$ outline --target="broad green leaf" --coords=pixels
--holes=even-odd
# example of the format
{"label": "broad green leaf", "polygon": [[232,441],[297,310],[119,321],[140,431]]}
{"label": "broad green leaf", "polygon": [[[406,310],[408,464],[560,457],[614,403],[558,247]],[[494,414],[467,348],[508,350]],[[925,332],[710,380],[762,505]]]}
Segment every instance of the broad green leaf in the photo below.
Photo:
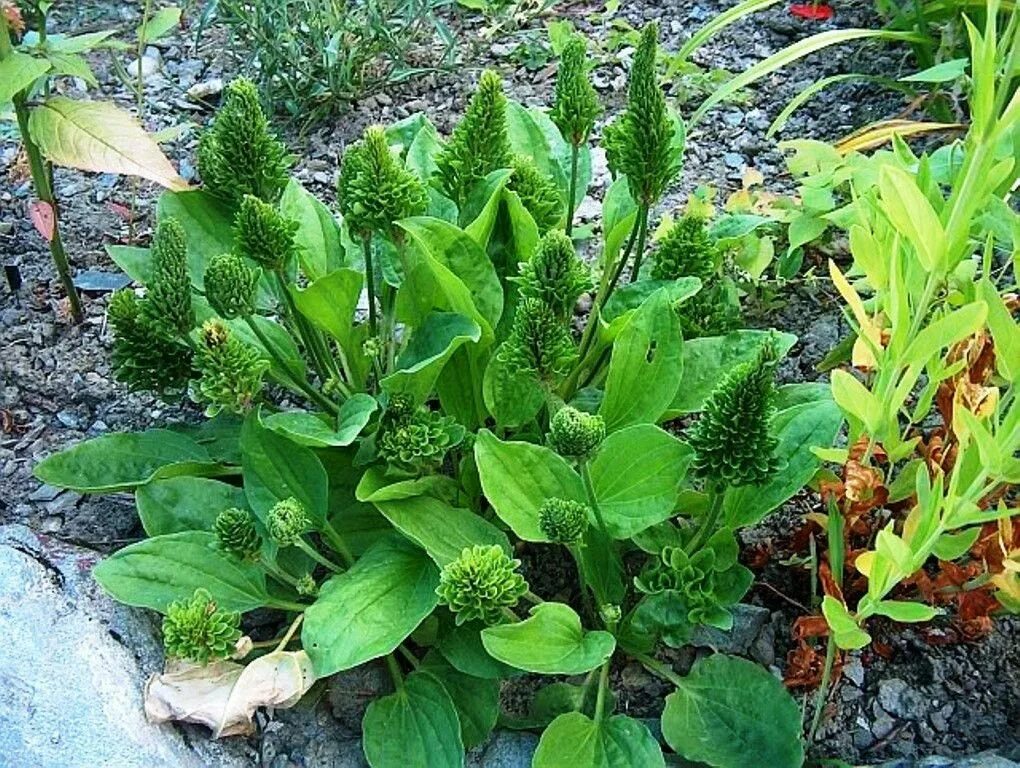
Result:
{"label": "broad green leaf", "polygon": [[[262,353],[262,357],[270,362],[270,375],[285,384],[296,375],[305,376],[306,364],[304,357],[299,353],[297,344],[291,334],[282,324],[261,315],[256,315],[246,319],[236,318],[227,322],[231,331],[247,344]],[[249,322],[257,328],[260,333],[256,334]]]}
{"label": "broad green leaf", "polygon": [[10,102],[15,94],[29,87],[50,69],[51,65],[47,60],[34,57],[19,51],[13,51],[9,57],[0,62],[0,105]]}
{"label": "broad green leaf", "polygon": [[611,657],[616,645],[614,637],[606,631],[584,631],[579,616],[568,606],[562,603],[546,602],[533,607],[528,618],[520,622],[489,627],[481,632],[483,645],[490,655],[508,665],[533,673],[575,675],[595,669]]}
{"label": "broad green leaf", "polygon": [[1016,382],[1020,375],[1020,328],[995,288],[988,279],[983,279],[979,285],[980,295],[988,308],[987,324],[995,345],[997,370],[1010,382]]}
{"label": "broad green leaf", "polygon": [[928,325],[916,336],[904,352],[901,360],[904,365],[920,365],[928,361],[934,354],[973,333],[983,325],[988,314],[988,307],[984,301],[975,301],[960,308]]}
{"label": "broad green leaf", "polygon": [[159,40],[180,24],[181,14],[181,8],[174,6],[169,6],[155,11],[144,24],[140,25],[136,32],[136,36],[141,43],[146,44]]}
{"label": "broad green leaf", "polygon": [[302,645],[311,658],[318,677],[327,676],[392,652],[436,607],[438,600],[435,590],[439,582],[439,573],[432,561],[425,553],[403,538],[394,535],[378,541],[347,572],[333,576],[321,587],[318,599],[306,610],[302,633]]}
{"label": "broad green leaf", "polygon": [[666,766],[661,748],[646,726],[637,720],[624,715],[616,715],[598,723],[580,712],[571,712],[559,716],[544,730],[532,762],[533,768],[563,768],[567,766],[590,768],[653,768]]}
{"label": "broad green leaf", "polygon": [[780,460],[780,466],[763,485],[729,488],[724,499],[723,514],[727,524],[734,528],[756,524],[803,488],[817,471],[822,462],[811,449],[818,447],[827,448],[833,444],[843,422],[842,412],[830,398],[796,405],[778,412],[774,417],[771,432],[778,440],[776,454]]}
{"label": "broad green leaf", "polygon": [[146,534],[151,537],[191,530],[211,531],[219,513],[231,507],[244,508],[246,504],[243,490],[223,482],[204,478],[183,476],[150,482],[138,488],[135,497],[138,514]]}
{"label": "broad green leaf", "polygon": [[882,201],[881,207],[892,224],[912,245],[925,271],[943,272],[948,266],[948,258],[946,236],[938,215],[912,176],[905,171],[891,164],[885,164],[879,169],[878,186]]}
{"label": "broad green leaf", "polygon": [[189,273],[193,287],[203,289],[205,267],[214,256],[232,252],[233,247],[232,214],[218,198],[203,190],[191,190],[184,192],[165,192],[160,196],[157,207],[157,219],[161,220],[170,217],[176,218],[182,225],[187,235],[188,263]]}
{"label": "broad green leaf", "polygon": [[668,696],[662,718],[662,731],[667,744],[686,760],[707,763],[718,768],[746,768],[750,755],[754,764],[774,768],[799,768],[805,759],[801,739],[802,719],[800,709],[781,681],[761,666],[745,659],[717,654],[697,661],[689,675],[680,680],[676,691]]}
{"label": "broad green leaf", "polygon": [[450,696],[457,710],[463,744],[466,750],[485,742],[495,726],[500,712],[499,700],[500,690],[499,680],[485,679],[465,674],[455,668],[440,654],[434,651],[427,654],[419,668],[420,672],[433,676],[439,681]]}
{"label": "broad green leaf", "polygon": [[[614,339],[633,315],[633,310],[637,310],[651,297],[661,289],[667,289],[670,302],[676,304],[698,293],[702,287],[701,280],[693,277],[683,277],[676,280],[663,280],[643,279],[621,286],[614,291],[601,313],[601,319],[610,325],[609,333]],[[614,333],[613,326],[618,326]]]}
{"label": "broad green leaf", "polygon": [[932,547],[932,553],[940,560],[948,561],[957,559],[965,554],[976,542],[981,532],[981,527],[976,527],[957,533],[946,533],[941,535]]}
{"label": "broad green leaf", "polygon": [[601,259],[602,266],[615,264],[618,257],[635,223],[638,207],[630,193],[627,179],[622,176],[613,181],[603,198],[602,215],[604,238],[604,246]]}
{"label": "broad green leaf", "polygon": [[280,213],[298,224],[294,237],[299,262],[306,277],[313,282],[338,269],[345,259],[340,239],[339,226],[327,207],[293,178],[287,184],[280,201]]}
{"label": "broad green leaf", "polygon": [[114,263],[134,281],[142,285],[148,285],[152,276],[152,258],[151,251],[147,248],[118,245],[106,245],[105,249]]}
{"label": "broad green leaf", "polygon": [[476,185],[466,203],[462,215],[470,215],[477,211],[472,220],[463,228],[481,249],[487,249],[499,212],[505,187],[512,174],[510,169],[499,169],[492,172]]}
{"label": "broad green leaf", "polygon": [[354,556],[359,556],[386,535],[393,533],[393,528],[372,504],[358,500],[356,490],[364,474],[364,468],[353,465],[357,450],[353,447],[345,449],[333,449],[317,452],[327,474],[329,485],[329,505],[328,522],[341,537]]}
{"label": "broad green leaf", "polygon": [[264,417],[262,421],[265,427],[287,438],[300,445],[316,448],[327,447],[341,447],[351,445],[361,433],[378,407],[377,400],[364,393],[357,393],[343,403],[335,424],[331,422],[330,417],[324,414],[315,414],[304,411],[286,411],[274,413]]}
{"label": "broad green leaf", "polygon": [[591,462],[590,471],[595,494],[609,534],[615,539],[626,539],[670,517],[675,511],[682,483],[693,454],[690,446],[652,424],[637,424],[618,431],[608,436]]}
{"label": "broad green leaf", "polygon": [[432,296],[407,296],[407,291],[401,291],[398,298],[414,302],[415,317],[422,317],[433,309],[449,310],[469,316],[481,325],[483,338],[489,338],[503,311],[503,291],[491,261],[487,255],[467,233],[444,221],[427,217],[413,217],[398,222],[399,226],[407,232],[419,251],[438,286],[432,290],[445,298],[438,306]]}
{"label": "broad green leaf", "polygon": [[437,646],[440,652],[454,668],[465,674],[484,679],[503,679],[522,675],[521,671],[496,660],[484,648],[481,638],[481,632],[485,629],[485,625],[477,621],[464,624],[459,626],[455,625],[451,614],[447,614],[450,618],[449,625],[439,638]]}
{"label": "broad green leaf", "polygon": [[491,523],[468,509],[453,506],[445,501],[430,495],[419,495],[401,499],[385,498],[386,487],[364,497],[365,501],[373,503],[384,517],[401,533],[424,549],[440,568],[459,557],[463,549],[480,544],[501,546],[509,555],[511,551],[506,535]]}
{"label": "broad green leaf", "polygon": [[516,101],[507,100],[507,131],[512,151],[530,157],[544,174],[553,178],[561,190],[566,188],[568,180],[560,163],[560,156],[550,142],[550,136],[554,134],[560,139],[554,125],[550,133],[544,128],[542,118],[549,119],[537,110],[530,110]]}
{"label": "broad green leaf", "polygon": [[467,429],[473,431],[485,423],[489,415],[485,405],[483,386],[485,368],[490,355],[490,349],[482,349],[476,344],[461,346],[451,357],[436,383],[437,393],[444,411]]}
{"label": "broad green leaf", "polygon": [[527,541],[549,541],[539,527],[539,509],[546,500],[553,497],[584,502],[586,498],[581,479],[564,459],[548,448],[530,443],[501,441],[487,430],[481,430],[475,444],[475,456],[483,491],[499,517],[521,538]]}
{"label": "broad green leaf", "polygon": [[[55,34],[46,35],[46,48],[64,53],[82,53],[90,51],[98,47],[108,39],[117,33],[117,29],[108,29],[77,35]],[[35,45],[40,43],[37,33],[31,30],[22,40],[22,45]],[[40,7],[45,3],[39,3]]]}
{"label": "broad green leaf", "polygon": [[772,333],[778,356],[783,357],[797,341],[797,336],[773,331],[739,330],[723,336],[707,337],[684,340],[684,364],[679,388],[666,417],[671,418],[688,413],[701,411],[706,400],[724,376],[736,366],[754,359],[766,338]]}
{"label": "broad green leaf", "polygon": [[328,506],[328,480],[321,462],[312,450],[296,443],[266,428],[260,423],[258,411],[253,411],[245,421],[240,438],[245,493],[252,511],[263,521],[271,508],[279,501],[293,497],[303,504],[315,528],[321,528],[326,518]]}
{"label": "broad green leaf", "polygon": [[823,596],[822,611],[827,623],[833,634],[834,641],[839,648],[846,650],[860,649],[871,642],[871,636],[861,628],[849,613],[845,605],[839,600],[829,595]]}
{"label": "broad green leaf", "polygon": [[425,317],[419,326],[415,328],[407,345],[397,360],[396,370],[381,380],[382,389],[391,394],[408,394],[417,402],[423,402],[434,390],[436,382],[443,368],[459,347],[468,342],[478,342],[481,337],[481,329],[475,321],[463,315],[451,312],[432,312]]}
{"label": "broad green leaf", "polygon": [[442,146],[435,125],[425,116],[422,126],[414,137],[406,152],[405,166],[419,176],[423,181],[428,182],[438,169],[435,158]]}
{"label": "broad green leaf", "polygon": [[189,437],[167,430],[158,429],[139,433],[126,433],[106,435],[82,442],[66,450],[48,457],[35,466],[34,475],[42,481],[57,487],[70,489],[85,493],[105,493],[121,490],[129,490],[155,479],[183,475],[213,474],[218,466],[211,460],[207,451]]}
{"label": "broad green leaf", "polygon": [[207,589],[222,610],[245,612],[273,603],[266,590],[265,575],[258,566],[230,557],[218,549],[215,535],[205,531],[188,531],[150,538],[121,549],[95,567],[92,573],[100,585],[119,602],[165,613],[168,605],[174,601],[190,599],[198,588]]}
{"label": "broad green leaf", "polygon": [[347,268],[342,268],[313,281],[305,289],[294,285],[290,286],[291,294],[298,309],[308,320],[338,341],[349,355],[355,351],[352,344],[355,311],[362,290],[363,276],[361,272]]}
{"label": "broad green leaf", "polygon": [[139,176],[172,190],[180,191],[188,188],[187,182],[179,176],[156,142],[150,137],[131,114],[111,103],[96,101],[78,101],[59,96],[52,96],[30,110],[29,131],[45,157],[57,165],[93,172]]}
{"label": "broad green leaf", "polygon": [[657,422],[673,401],[679,388],[683,366],[683,341],[677,316],[673,309],[669,289],[664,288],[655,293],[641,305],[621,332],[613,349],[605,389],[605,396],[600,410],[609,432],[634,424]]}
{"label": "broad green leaf", "polygon": [[874,612],[902,623],[913,623],[930,621],[943,612],[938,609],[921,603],[892,600],[883,600],[874,605]]}
{"label": "broad green leaf", "polygon": [[464,747],[457,710],[451,697],[438,678],[418,671],[408,676],[397,692],[372,701],[367,708],[363,722],[363,748],[369,765],[373,768],[410,768],[418,766],[432,768],[462,768],[464,764]]}

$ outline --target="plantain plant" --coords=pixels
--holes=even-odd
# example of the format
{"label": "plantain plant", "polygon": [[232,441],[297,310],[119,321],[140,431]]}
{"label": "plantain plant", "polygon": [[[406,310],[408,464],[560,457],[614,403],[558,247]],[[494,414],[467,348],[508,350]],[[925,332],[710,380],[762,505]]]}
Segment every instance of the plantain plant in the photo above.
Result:
{"label": "plantain plant", "polygon": [[[168,655],[192,663],[261,663],[263,648],[299,643],[306,682],[383,659],[395,690],[370,704],[364,719],[364,750],[370,766],[463,766],[465,749],[483,742],[498,722],[500,682],[527,673],[580,679],[541,686],[525,725],[542,733],[534,765],[664,766],[663,749],[644,723],[614,710],[610,670],[630,657],[673,685],[661,724],[666,745],[685,758],[717,766],[801,764],[800,711],[777,679],[750,661],[716,654],[682,676],[655,652],[686,642],[699,624],[727,630],[752,578],[738,560],[737,530],[759,521],[798,491],[819,467],[810,445],[830,446],[843,418],[823,385],[774,386],[774,366],[797,339],[777,331],[740,330],[684,341],[680,312],[702,286],[697,276],[654,275],[641,268],[652,210],[679,171],[684,130],[655,82],[656,28],[647,29],[634,67],[627,110],[608,132],[615,180],[604,201],[602,256],[594,270],[578,257],[566,224],[589,184],[592,110],[575,58],[561,69],[562,89],[553,116],[508,99],[496,74],[485,73],[461,123],[445,141],[423,114],[368,131],[342,157],[338,194],[339,219],[288,175],[290,160],[262,114],[252,84],[235,80],[198,150],[204,189],[163,194],[152,249],[110,248],[114,260],[146,287],[145,297],[118,293],[111,306],[115,369],[126,385],[200,403],[211,418],[206,423],[97,438],[45,459],[35,470],[45,482],[86,492],[133,491],[147,539],[120,550],[95,568],[96,579],[116,600],[164,613]],[[541,573],[524,569],[515,552],[559,547],[575,562],[579,585],[568,602],[543,598]],[[274,641],[246,642],[236,616],[261,607],[285,612],[290,628]],[[578,298],[592,293],[592,312],[580,332],[571,326]],[[679,415],[700,415],[683,433],[659,426]],[[624,557],[642,560],[637,576],[624,567]]]}

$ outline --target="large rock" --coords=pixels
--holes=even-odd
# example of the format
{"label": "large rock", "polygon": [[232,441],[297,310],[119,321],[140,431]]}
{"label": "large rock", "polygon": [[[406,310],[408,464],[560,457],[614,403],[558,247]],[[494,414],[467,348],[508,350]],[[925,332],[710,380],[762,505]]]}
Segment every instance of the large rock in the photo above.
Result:
{"label": "large rock", "polygon": [[102,593],[90,576],[98,554],[37,535],[21,525],[0,527],[0,743],[0,762],[7,768],[63,768],[81,765],[126,768],[191,768],[249,766],[254,762],[243,756],[248,744],[242,740],[214,742],[196,732],[191,747],[176,727],[148,724],[143,713],[142,692],[145,678],[160,667],[162,654],[154,622],[144,612],[117,605]]}

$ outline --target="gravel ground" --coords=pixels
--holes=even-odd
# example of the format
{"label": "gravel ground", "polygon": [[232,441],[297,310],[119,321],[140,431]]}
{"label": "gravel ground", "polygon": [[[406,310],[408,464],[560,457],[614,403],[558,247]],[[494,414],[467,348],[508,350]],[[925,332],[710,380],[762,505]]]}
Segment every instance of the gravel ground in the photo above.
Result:
{"label": "gravel ground", "polygon": [[[17,265],[25,282],[19,291],[0,290],[0,523],[22,523],[38,531],[106,552],[141,536],[130,497],[84,497],[39,485],[30,472],[38,459],[90,436],[200,418],[190,403],[168,405],[144,395],[129,394],[111,379],[105,312],[111,281],[119,277],[103,246],[130,241],[129,225],[116,208],[130,205],[137,190],[136,239],[146,240],[157,189],[128,179],[57,170],[56,181],[65,241],[85,294],[87,321],[78,327],[68,324],[47,250],[25,215],[31,187],[17,172],[15,143],[0,136],[0,251],[3,263]],[[993,748],[1020,758],[1020,622],[1003,620],[991,636],[974,644],[930,647],[909,631],[889,630],[890,659],[857,654],[847,662],[843,681],[832,695],[814,754],[862,763],[921,754],[965,755]],[[503,39],[486,42],[476,16],[453,19],[464,59],[449,73],[431,75],[367,97],[336,118],[301,134],[295,126],[285,129],[298,162],[296,175],[314,193],[332,202],[339,154],[368,124],[389,122],[425,110],[445,133],[457,120],[482,67],[495,67],[505,75],[510,94],[528,104],[549,104],[555,67],[540,63],[529,69],[516,63],[517,44],[541,37],[541,19]],[[791,185],[777,143],[764,137],[771,120],[791,97],[820,77],[854,70],[897,76],[911,67],[905,50],[859,44],[818,53],[769,78],[743,100],[716,108],[689,137],[685,170],[662,210],[676,209],[697,186],[708,184],[725,193],[738,189],[746,168],[760,170],[772,190],[788,190]],[[146,85],[147,127],[156,131],[186,120],[204,124],[211,110],[183,97],[190,86],[228,80],[238,70],[215,28],[196,49],[191,36],[172,37],[146,55],[154,64]],[[877,24],[868,2],[837,2],[836,18],[823,24],[795,20],[781,5],[731,27],[695,55],[698,65],[740,71],[796,40],[823,29]],[[789,381],[819,378],[814,366],[845,331],[831,285],[805,280],[786,287],[780,306],[754,316],[754,324],[789,329],[802,338],[782,372]],[[899,114],[906,106],[900,96],[849,83],[822,93],[790,121],[782,137],[837,138],[870,121]],[[692,32],[729,4],[705,0],[631,0],[616,16],[635,26],[659,19],[665,50],[675,50]],[[781,669],[794,612],[788,603],[754,591],[760,623],[743,652]],[[131,29],[139,22],[133,6],[99,0],[68,10],[57,22],[68,29],[89,29],[112,21]],[[593,74],[608,115],[614,114],[625,100],[625,70],[632,51],[625,48],[605,57]],[[654,684],[638,667],[613,671],[623,704],[639,715],[654,716]],[[603,6],[585,0],[560,3],[556,11],[598,41],[607,41],[610,29],[603,21],[589,21]],[[102,57],[95,59],[103,96],[130,107],[133,102]],[[194,131],[166,146],[185,178],[193,178]],[[580,217],[596,220],[606,172],[603,156],[596,152],[593,195],[581,208]],[[260,753],[266,766],[277,752],[282,729],[269,727]],[[804,507],[790,506],[760,536],[782,531]]]}

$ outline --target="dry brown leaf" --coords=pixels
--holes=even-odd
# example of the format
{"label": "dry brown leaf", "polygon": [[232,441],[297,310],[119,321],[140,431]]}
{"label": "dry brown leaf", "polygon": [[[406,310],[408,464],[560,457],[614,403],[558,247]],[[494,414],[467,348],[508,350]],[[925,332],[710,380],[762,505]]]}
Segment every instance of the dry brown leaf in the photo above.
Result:
{"label": "dry brown leaf", "polygon": [[221,661],[202,666],[187,662],[169,662],[163,674],[152,675],[145,686],[145,711],[149,720],[156,723],[179,721],[198,723],[210,727],[214,738],[251,734],[254,730],[253,715],[258,707],[288,708],[297,703],[315,680],[310,659],[304,651],[291,652],[279,651],[262,656],[246,666],[229,661]]}

